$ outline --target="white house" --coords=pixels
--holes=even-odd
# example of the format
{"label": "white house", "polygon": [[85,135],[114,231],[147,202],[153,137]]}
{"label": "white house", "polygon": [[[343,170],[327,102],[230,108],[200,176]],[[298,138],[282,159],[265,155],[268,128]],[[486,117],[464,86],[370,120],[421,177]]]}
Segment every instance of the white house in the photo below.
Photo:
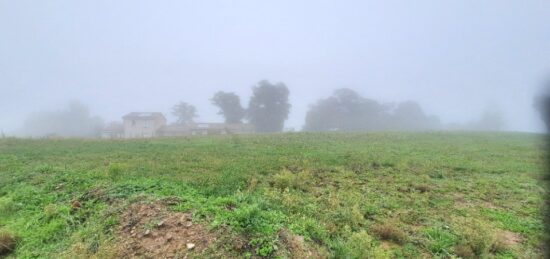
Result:
{"label": "white house", "polygon": [[158,136],[158,130],[166,125],[166,119],[162,113],[158,112],[132,112],[123,116],[123,120],[124,136],[126,138],[149,138]]}

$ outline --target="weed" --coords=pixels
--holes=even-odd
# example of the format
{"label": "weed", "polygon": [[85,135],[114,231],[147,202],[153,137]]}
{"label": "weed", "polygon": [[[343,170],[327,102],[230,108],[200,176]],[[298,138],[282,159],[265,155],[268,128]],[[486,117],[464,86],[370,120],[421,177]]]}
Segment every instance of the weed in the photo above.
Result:
{"label": "weed", "polygon": [[437,254],[442,254],[446,255],[450,253],[450,249],[456,244],[458,237],[454,233],[450,232],[447,228],[441,227],[432,227],[425,230],[424,232],[428,240],[428,247],[432,253]]}
{"label": "weed", "polygon": [[122,173],[126,170],[127,166],[123,164],[117,163],[111,163],[113,164],[109,164],[107,172],[108,177],[112,179],[116,179],[120,178]]}

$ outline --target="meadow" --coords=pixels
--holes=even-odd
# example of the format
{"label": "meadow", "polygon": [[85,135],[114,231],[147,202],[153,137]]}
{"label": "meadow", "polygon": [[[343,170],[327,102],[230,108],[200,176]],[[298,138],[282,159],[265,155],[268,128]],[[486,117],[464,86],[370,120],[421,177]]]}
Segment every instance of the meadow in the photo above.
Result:
{"label": "meadow", "polygon": [[544,179],[541,168],[544,164],[542,135],[519,133],[494,133],[435,132],[431,133],[294,133],[241,136],[215,136],[137,140],[97,140],[63,139],[33,140],[0,138],[0,248],[8,258],[80,258],[153,257],[158,256],[212,258],[468,258],[536,258],[542,256]]}

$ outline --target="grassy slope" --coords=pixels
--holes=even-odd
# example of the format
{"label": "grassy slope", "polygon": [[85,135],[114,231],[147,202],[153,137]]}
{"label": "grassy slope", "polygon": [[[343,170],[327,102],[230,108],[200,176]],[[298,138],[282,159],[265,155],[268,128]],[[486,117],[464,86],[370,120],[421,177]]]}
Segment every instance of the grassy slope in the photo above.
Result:
{"label": "grassy slope", "polygon": [[[120,210],[139,197],[159,198],[176,195],[182,199],[173,209],[182,211],[193,210],[197,220],[216,228],[228,228],[232,234],[246,237],[251,246],[250,255],[270,255],[281,254],[277,233],[283,227],[324,249],[336,257],[352,257],[379,256],[408,257],[441,256],[472,253],[479,256],[522,257],[540,256],[542,194],[540,136],[527,134],[435,133],[301,134],[211,137],[122,141],[76,140],[28,140],[0,139],[0,227],[21,237],[15,254],[19,257],[55,257],[80,245],[92,255],[111,244]],[[524,241],[514,246],[495,246],[494,236],[504,230],[520,234]],[[72,200],[80,200],[84,206],[79,211],[71,211]]]}

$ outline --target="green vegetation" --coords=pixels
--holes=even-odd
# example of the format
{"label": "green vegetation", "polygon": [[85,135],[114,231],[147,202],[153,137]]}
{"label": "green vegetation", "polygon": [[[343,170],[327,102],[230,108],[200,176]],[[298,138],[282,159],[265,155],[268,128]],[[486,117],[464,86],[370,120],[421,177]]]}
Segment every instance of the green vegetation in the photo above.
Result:
{"label": "green vegetation", "polygon": [[[274,257],[288,255],[288,247],[282,243],[281,232],[303,237],[303,242],[318,255],[340,258],[404,258],[460,256],[465,257],[529,258],[540,257],[543,231],[542,214],[544,186],[541,170],[543,158],[540,148],[541,136],[532,134],[506,133],[345,133],[299,133],[268,135],[203,137],[120,141],[86,140],[40,140],[0,139],[0,231],[6,240],[17,240],[16,250],[9,256],[21,258],[38,257],[71,257],[70,252],[103,258],[113,250],[122,212],[133,202],[174,198],[170,210],[193,213],[194,221],[207,226],[220,235],[219,242],[200,256],[233,255]],[[243,250],[221,243],[244,239]]]}

